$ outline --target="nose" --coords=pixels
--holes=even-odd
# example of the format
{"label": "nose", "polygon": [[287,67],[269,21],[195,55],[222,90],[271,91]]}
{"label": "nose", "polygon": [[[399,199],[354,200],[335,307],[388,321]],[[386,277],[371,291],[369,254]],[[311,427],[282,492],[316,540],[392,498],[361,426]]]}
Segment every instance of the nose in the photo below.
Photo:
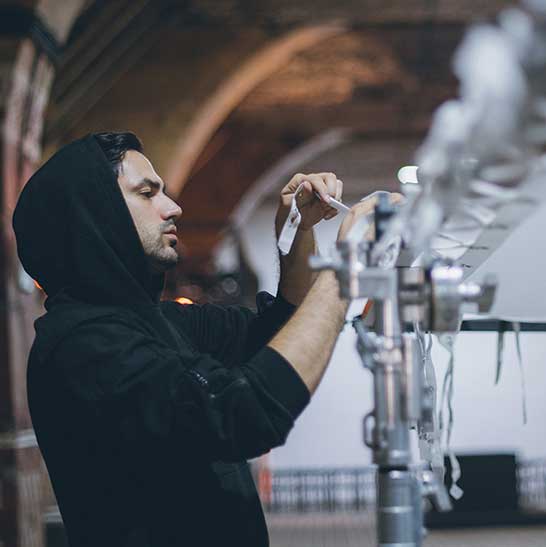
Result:
{"label": "nose", "polygon": [[162,209],[162,217],[166,220],[173,218],[175,221],[182,215],[182,210],[180,206],[173,200],[167,196],[165,196],[166,201]]}

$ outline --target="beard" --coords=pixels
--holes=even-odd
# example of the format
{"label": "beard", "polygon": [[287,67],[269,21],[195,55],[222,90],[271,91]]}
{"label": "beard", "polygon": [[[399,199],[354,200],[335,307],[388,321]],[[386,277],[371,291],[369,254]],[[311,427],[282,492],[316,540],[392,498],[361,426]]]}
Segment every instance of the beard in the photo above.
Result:
{"label": "beard", "polygon": [[164,231],[173,225],[170,223],[166,226],[161,226],[159,233],[156,231],[150,231],[141,235],[142,245],[150,267],[152,271],[162,273],[176,266],[179,260],[179,256],[175,246],[172,241],[165,236]]}

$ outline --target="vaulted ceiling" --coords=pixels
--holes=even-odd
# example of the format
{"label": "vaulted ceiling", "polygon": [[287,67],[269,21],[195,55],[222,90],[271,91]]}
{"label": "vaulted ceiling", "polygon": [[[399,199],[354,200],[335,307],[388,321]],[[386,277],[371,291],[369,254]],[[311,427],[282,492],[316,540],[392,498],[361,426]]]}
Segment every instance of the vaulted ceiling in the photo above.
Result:
{"label": "vaulted ceiling", "polygon": [[[46,117],[45,134],[46,157],[61,144],[90,131],[130,129],[142,137],[146,152],[172,191],[178,195],[184,209],[181,226],[186,256],[179,273],[206,270],[213,249],[241,198],[265,172],[319,136],[335,129],[344,130],[344,138],[312,156],[303,154],[300,168],[336,169],[349,182],[348,191],[356,196],[364,193],[374,184],[388,185],[399,160],[407,161],[425,132],[435,106],[456,93],[456,83],[450,72],[450,59],[469,21],[492,16],[508,1],[447,0],[363,0],[256,0],[251,3],[241,0],[118,0],[89,0],[81,5],[81,12],[57,58],[57,72]],[[32,2],[10,2],[22,8]]]}

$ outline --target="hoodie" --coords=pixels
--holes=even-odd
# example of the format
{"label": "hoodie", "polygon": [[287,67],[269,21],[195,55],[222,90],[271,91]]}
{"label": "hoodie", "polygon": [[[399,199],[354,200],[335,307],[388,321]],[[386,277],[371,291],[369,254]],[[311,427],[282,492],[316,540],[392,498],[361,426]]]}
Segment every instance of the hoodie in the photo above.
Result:
{"label": "hoodie", "polygon": [[257,314],[245,308],[191,305],[160,301],[164,275],[150,274],[142,245],[113,171],[93,134],[63,147],[33,175],[21,193],[13,218],[19,257],[24,268],[46,292],[46,313],[35,322],[36,335],[29,357],[27,374],[28,402],[35,432],[54,488],[70,546],[163,547],[268,546],[264,516],[246,461],[284,443],[294,421],[309,401],[309,391],[286,359],[266,345],[294,310],[281,296],[262,298]]}

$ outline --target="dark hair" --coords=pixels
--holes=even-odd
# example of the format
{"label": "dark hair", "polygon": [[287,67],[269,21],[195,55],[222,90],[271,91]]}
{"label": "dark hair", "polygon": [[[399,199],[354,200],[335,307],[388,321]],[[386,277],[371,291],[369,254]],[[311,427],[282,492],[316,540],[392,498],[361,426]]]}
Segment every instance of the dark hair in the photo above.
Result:
{"label": "dark hair", "polygon": [[142,153],[143,148],[142,144],[136,135],[130,132],[104,132],[92,134],[98,143],[112,167],[112,168],[117,177],[120,171],[120,165],[125,155],[128,150],[135,150]]}

